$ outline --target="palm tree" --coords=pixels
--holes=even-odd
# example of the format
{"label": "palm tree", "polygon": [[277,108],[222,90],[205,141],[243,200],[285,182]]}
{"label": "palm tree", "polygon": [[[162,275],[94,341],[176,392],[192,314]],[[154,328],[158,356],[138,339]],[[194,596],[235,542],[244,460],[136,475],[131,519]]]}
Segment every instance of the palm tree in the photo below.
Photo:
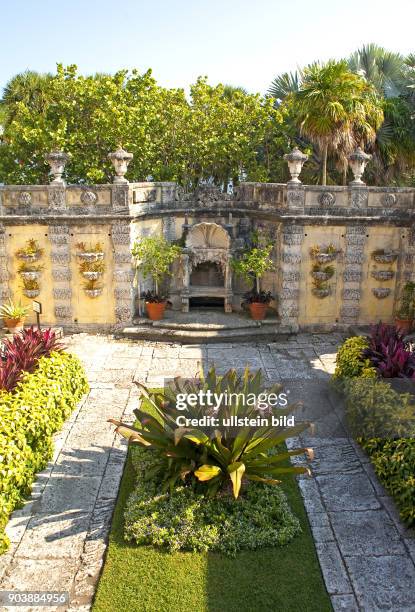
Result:
{"label": "palm tree", "polygon": [[405,61],[403,56],[398,53],[385,50],[384,48],[372,43],[364,46],[351,55],[348,61],[349,68],[354,72],[362,76],[376,88],[379,94],[385,97],[396,97],[402,92],[402,88],[404,84],[404,77]]}
{"label": "palm tree", "polygon": [[28,70],[18,74],[9,80],[4,89],[3,93],[3,97],[0,103],[3,111],[4,119],[4,125],[9,124],[15,116],[17,104],[21,102],[36,113],[42,113],[47,106],[49,101],[49,85],[53,75],[46,73],[40,73]]}
{"label": "palm tree", "polygon": [[349,60],[349,67],[372,83],[383,98],[384,121],[377,133],[375,142],[371,150],[373,154],[371,179],[374,184],[383,184],[394,182],[401,184],[412,180],[410,174],[415,161],[415,124],[414,120],[415,102],[415,55],[410,55],[405,58],[397,53],[391,52],[370,43],[353,54]]}
{"label": "palm tree", "polygon": [[282,101],[289,95],[298,91],[302,77],[302,71],[295,71],[293,72],[286,72],[274,78],[268,90],[267,95],[273,98],[277,101],[277,104]]}
{"label": "palm tree", "polygon": [[311,140],[320,150],[322,159],[322,185],[327,184],[327,163],[328,151],[339,152],[345,157],[358,143],[363,145],[374,140],[377,128],[381,125],[383,118],[382,109],[373,87],[362,78],[350,71],[346,62],[331,60],[325,64],[313,64],[304,69],[303,79],[297,92],[292,93],[287,99],[294,112],[295,119],[301,133]]}

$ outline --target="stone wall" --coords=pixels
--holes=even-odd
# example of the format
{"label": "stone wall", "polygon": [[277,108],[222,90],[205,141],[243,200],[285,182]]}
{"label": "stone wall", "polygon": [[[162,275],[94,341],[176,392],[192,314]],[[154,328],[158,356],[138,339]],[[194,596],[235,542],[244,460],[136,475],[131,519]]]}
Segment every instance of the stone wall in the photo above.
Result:
{"label": "stone wall", "polygon": [[[4,301],[10,296],[30,302],[22,293],[15,252],[33,237],[44,248],[39,299],[43,305],[45,324],[59,324],[70,330],[112,330],[132,323],[136,290],[130,250],[134,238],[156,232],[171,240],[181,238],[183,226],[207,221],[220,224],[230,233],[234,249],[242,248],[253,228],[274,236],[276,270],[265,278],[265,287],[277,293],[278,301],[272,305],[278,310],[281,324],[292,328],[327,328],[369,323],[379,319],[392,321],[402,285],[408,280],[414,280],[415,234],[415,190],[407,188],[382,188],[353,185],[346,187],[307,186],[295,183],[279,184],[242,183],[231,196],[211,187],[200,188],[194,193],[185,193],[173,183],[119,183],[87,186],[58,184],[44,185],[0,186],[0,302]],[[100,241],[104,245],[106,269],[103,278],[103,294],[95,298],[88,297],[83,290],[76,244],[83,241],[89,243]],[[312,291],[310,247],[334,244],[338,252],[334,265],[335,272],[330,282],[330,296],[317,298]],[[381,265],[373,261],[372,252],[380,248],[391,249],[399,255],[393,264]],[[173,277],[171,291],[175,307],[180,307],[180,276],[177,272]],[[234,308],[238,310],[244,288],[239,280],[234,279]],[[378,281],[376,273],[383,270],[393,271],[389,280]]]}

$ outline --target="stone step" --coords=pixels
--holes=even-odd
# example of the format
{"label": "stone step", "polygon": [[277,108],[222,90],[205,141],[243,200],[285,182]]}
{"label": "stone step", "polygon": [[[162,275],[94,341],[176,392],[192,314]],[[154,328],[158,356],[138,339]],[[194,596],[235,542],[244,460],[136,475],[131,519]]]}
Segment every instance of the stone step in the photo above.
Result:
{"label": "stone step", "polygon": [[135,325],[140,327],[145,326],[150,326],[156,328],[191,331],[193,330],[198,331],[202,330],[207,331],[233,330],[242,329],[257,329],[264,326],[275,326],[279,324],[279,319],[275,317],[271,317],[261,321],[256,321],[251,319],[245,318],[236,319],[235,317],[229,317],[229,322],[223,323],[200,321],[177,321],[166,319],[158,321],[152,321],[147,318],[139,318],[134,321]]}
{"label": "stone step", "polygon": [[259,341],[274,342],[279,339],[284,340],[290,335],[291,330],[280,327],[281,326],[267,324],[253,327],[218,329],[179,329],[171,327],[165,327],[150,325],[138,325],[124,328],[117,336],[132,339],[152,341],[159,341],[180,343],[187,344],[197,344],[225,342],[254,342]]}

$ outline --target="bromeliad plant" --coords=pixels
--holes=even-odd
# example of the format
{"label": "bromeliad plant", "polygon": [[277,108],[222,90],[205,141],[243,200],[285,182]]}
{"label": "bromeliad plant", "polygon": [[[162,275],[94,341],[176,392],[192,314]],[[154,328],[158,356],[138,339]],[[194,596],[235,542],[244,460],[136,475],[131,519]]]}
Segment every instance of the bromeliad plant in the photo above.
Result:
{"label": "bromeliad plant", "polygon": [[[257,427],[246,426],[234,427],[228,426],[226,419],[233,417],[253,419],[259,415],[258,406],[248,405],[246,398],[259,395],[263,390],[261,370],[251,374],[248,367],[241,377],[233,369],[220,377],[213,367],[206,376],[191,382],[178,378],[163,392],[150,392],[143,385],[139,385],[148,404],[156,416],[142,409],[134,410],[137,421],[136,428],[113,419],[108,420],[116,426],[116,431],[127,439],[130,444],[138,444],[154,454],[153,468],[147,471],[147,478],[159,478],[164,491],[172,490],[177,483],[183,482],[200,489],[209,497],[226,492],[231,485],[235,499],[240,495],[242,484],[248,481],[257,481],[272,485],[279,484],[278,475],[285,473],[310,473],[308,466],[281,467],[281,463],[288,457],[305,454],[312,459],[312,449],[304,448],[280,452],[278,447],[288,438],[297,435],[308,427],[310,423],[303,423],[290,427],[268,425]],[[221,406],[214,412],[200,402],[189,408],[185,418],[198,419],[208,414],[214,414],[220,424],[215,430],[194,427],[177,426],[176,419],[184,414],[177,406],[177,395],[182,394],[198,394],[202,389],[205,398],[208,393],[225,393],[234,400]],[[291,414],[298,404],[275,410],[279,417]],[[267,393],[281,393],[281,385],[274,385]]]}

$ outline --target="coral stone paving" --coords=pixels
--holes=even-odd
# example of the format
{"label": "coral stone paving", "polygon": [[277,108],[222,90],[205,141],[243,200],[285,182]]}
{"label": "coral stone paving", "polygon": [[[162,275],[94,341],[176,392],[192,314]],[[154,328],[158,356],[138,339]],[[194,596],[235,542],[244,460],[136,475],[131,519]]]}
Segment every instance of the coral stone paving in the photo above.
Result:
{"label": "coral stone paving", "polygon": [[[164,378],[178,375],[191,377],[202,367],[214,362],[220,372],[235,367],[262,368],[271,382],[283,381],[293,400],[301,399],[305,405],[300,415],[315,422],[315,434],[300,441],[314,447],[313,478],[300,478],[299,483],[315,541],[324,579],[335,611],[415,610],[415,536],[401,525],[392,502],[377,481],[368,459],[348,436],[344,423],[341,402],[330,388],[329,377],[334,368],[335,355],[341,336],[334,334],[299,334],[282,343],[244,344],[219,344],[183,346],[171,344],[117,341],[110,337],[81,334],[67,338],[69,349],[79,355],[85,365],[90,383],[90,391],[56,437],[54,458],[35,482],[32,495],[23,508],[14,512],[7,529],[12,544],[9,551],[0,558],[0,589],[66,591],[70,592],[70,610],[86,610],[90,608],[102,564],[113,511],[126,455],[126,446],[105,420],[110,416],[132,421],[132,411],[137,403],[138,391],[133,381],[144,382],[154,387],[163,385]],[[45,608],[20,608],[40,611]]]}

